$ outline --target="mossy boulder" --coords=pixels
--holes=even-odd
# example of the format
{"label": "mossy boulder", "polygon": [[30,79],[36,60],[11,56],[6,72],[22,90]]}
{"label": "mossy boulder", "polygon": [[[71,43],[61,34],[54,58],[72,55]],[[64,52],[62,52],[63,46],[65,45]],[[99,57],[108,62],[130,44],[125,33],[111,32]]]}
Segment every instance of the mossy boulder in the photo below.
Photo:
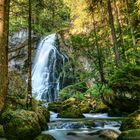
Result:
{"label": "mossy boulder", "polygon": [[3,128],[4,126],[5,137],[9,140],[23,140],[27,139],[25,140],[30,140],[34,138],[41,133],[41,128],[39,124],[39,121],[38,116],[35,112],[31,111],[23,110],[19,110],[13,111],[9,109],[8,111],[8,109],[2,114],[2,118],[4,123]]}
{"label": "mossy boulder", "polygon": [[48,110],[52,111],[57,113],[57,111],[58,113],[62,105],[61,102],[52,102],[48,104]]}
{"label": "mossy boulder", "polygon": [[54,140],[56,139],[52,136],[48,134],[42,134],[40,135],[33,140]]}
{"label": "mossy boulder", "polygon": [[78,106],[78,103],[75,98],[72,97],[68,99],[63,102],[61,108],[63,110],[68,108],[74,105]]}
{"label": "mossy boulder", "polygon": [[140,140],[140,129],[134,129],[126,131],[125,131],[121,133],[121,134],[118,138],[117,140]]}
{"label": "mossy boulder", "polygon": [[91,111],[93,108],[91,104],[91,103],[83,101],[79,104],[79,107],[82,113],[87,113],[91,112]]}
{"label": "mossy boulder", "polygon": [[94,109],[94,111],[92,112],[99,113],[106,113],[107,112],[109,108],[107,107],[108,106],[103,103],[104,102],[99,102]]}
{"label": "mossy boulder", "polygon": [[70,107],[65,109],[66,110],[61,110],[58,115],[58,117],[65,118],[84,118],[84,116],[81,111],[77,106],[74,105]]}
{"label": "mossy boulder", "polygon": [[50,116],[49,112],[47,108],[39,107],[38,108],[36,111],[36,113],[38,117],[39,123],[42,131],[43,130],[47,130],[48,129],[47,122],[49,121],[50,117]]}
{"label": "mossy boulder", "polygon": [[136,129],[140,129],[140,109],[131,114],[123,121],[120,129],[123,131],[133,129],[131,128]]}

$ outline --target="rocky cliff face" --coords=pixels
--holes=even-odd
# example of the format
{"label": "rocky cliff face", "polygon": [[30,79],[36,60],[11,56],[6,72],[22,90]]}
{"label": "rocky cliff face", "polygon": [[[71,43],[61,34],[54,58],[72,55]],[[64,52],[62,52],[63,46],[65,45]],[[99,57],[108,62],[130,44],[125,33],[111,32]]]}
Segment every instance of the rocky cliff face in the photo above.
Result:
{"label": "rocky cliff face", "polygon": [[[75,51],[73,48],[75,46],[71,46],[70,37],[70,35],[68,31],[61,31],[57,33],[58,45],[59,50],[67,55],[69,59],[69,61],[67,65],[71,65],[74,70],[73,75],[74,77],[75,75],[75,80],[77,79],[76,77],[78,76],[78,79],[79,81],[86,80],[87,84],[91,85],[93,83],[94,79],[95,78],[90,77],[90,78],[85,79],[82,77],[84,74],[86,75],[87,73],[91,73],[92,67],[92,63],[93,63],[91,59],[89,58],[87,57],[89,56],[84,55],[84,52]],[[81,76],[82,78],[80,79]]]}
{"label": "rocky cliff face", "polygon": [[[9,36],[9,42],[8,57],[9,62],[8,63],[9,68],[10,72],[12,70],[16,70],[20,71],[26,67],[27,63],[26,64],[27,59],[28,45],[28,31],[24,29],[19,30],[21,31],[15,32]],[[35,49],[35,47],[34,47],[36,43],[37,39],[38,38],[33,35],[32,39],[33,43],[33,52]]]}

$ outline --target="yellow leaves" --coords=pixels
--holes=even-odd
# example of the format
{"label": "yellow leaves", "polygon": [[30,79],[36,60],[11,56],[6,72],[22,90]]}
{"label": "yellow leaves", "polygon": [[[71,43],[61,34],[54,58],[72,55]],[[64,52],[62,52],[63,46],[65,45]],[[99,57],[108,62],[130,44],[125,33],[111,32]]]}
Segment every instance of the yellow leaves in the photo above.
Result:
{"label": "yellow leaves", "polygon": [[136,4],[139,10],[138,9],[139,16],[140,14],[140,0],[137,0]]}
{"label": "yellow leaves", "polygon": [[65,4],[67,4],[67,5],[70,9],[71,13],[70,14],[72,25],[71,33],[74,34],[74,33],[78,34],[85,31],[85,24],[86,26],[88,22],[91,21],[91,20],[86,10],[87,9],[87,5],[85,1],[86,0],[74,0],[68,1],[70,0],[64,0]]}

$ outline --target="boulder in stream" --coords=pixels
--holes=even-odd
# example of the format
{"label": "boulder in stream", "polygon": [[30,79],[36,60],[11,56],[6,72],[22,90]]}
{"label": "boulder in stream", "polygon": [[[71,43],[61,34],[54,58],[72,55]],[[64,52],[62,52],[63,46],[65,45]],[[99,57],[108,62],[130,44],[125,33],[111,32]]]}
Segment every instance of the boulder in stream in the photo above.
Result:
{"label": "boulder in stream", "polygon": [[99,135],[99,137],[105,138],[109,140],[113,140],[118,138],[121,132],[116,130],[110,129],[105,129],[101,131]]}
{"label": "boulder in stream", "polygon": [[129,130],[133,128],[134,129],[140,129],[140,109],[138,110],[137,110],[133,113],[131,114],[123,121],[120,129],[123,131]]}
{"label": "boulder in stream", "polygon": [[4,123],[3,128],[4,126],[5,137],[9,140],[30,140],[34,138],[41,133],[41,128],[39,122],[38,116],[35,112],[31,111],[23,110],[24,109],[20,110],[13,111],[9,109],[9,110],[7,109],[2,115],[3,121]]}
{"label": "boulder in stream", "polygon": [[84,118],[84,116],[80,110],[77,106],[72,106],[68,108],[66,108],[66,109],[59,112],[58,117],[65,118]]}

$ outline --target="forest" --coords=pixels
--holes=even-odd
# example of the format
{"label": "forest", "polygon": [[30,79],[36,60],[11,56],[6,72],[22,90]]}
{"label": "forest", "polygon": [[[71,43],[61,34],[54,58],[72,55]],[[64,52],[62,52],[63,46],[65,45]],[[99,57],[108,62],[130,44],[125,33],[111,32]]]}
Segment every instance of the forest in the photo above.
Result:
{"label": "forest", "polygon": [[140,140],[140,0],[0,0],[0,140]]}

